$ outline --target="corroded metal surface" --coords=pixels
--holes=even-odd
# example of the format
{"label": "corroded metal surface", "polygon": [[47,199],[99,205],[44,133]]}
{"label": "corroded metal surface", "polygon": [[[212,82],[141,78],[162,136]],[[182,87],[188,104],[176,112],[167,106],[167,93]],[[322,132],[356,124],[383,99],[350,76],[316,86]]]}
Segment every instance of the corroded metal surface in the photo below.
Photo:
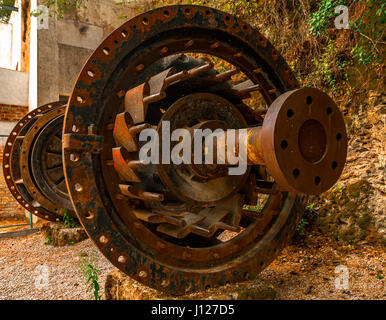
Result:
{"label": "corroded metal surface", "polygon": [[[86,63],[77,80],[65,116],[63,146],[63,158],[68,189],[76,213],[88,234],[105,256],[117,267],[135,279],[154,288],[179,294],[186,292],[253,278],[272,261],[286,244],[293,233],[300,214],[296,206],[296,195],[281,188],[262,165],[249,167],[245,175],[223,184],[227,178],[220,168],[185,168],[141,163],[137,154],[141,145],[137,135],[147,127],[159,128],[162,120],[169,119],[174,127],[217,126],[233,129],[261,126],[264,118],[272,115],[271,109],[256,111],[243,102],[256,91],[261,94],[267,105],[277,104],[277,98],[297,87],[296,80],[284,60],[263,35],[235,17],[211,8],[184,5],[160,8],[140,15],[124,24],[104,40]],[[324,144],[331,142],[331,132],[326,133],[326,143],[319,125],[311,121],[301,127],[299,153],[312,164],[321,154]],[[189,56],[189,52],[200,52],[223,59],[233,65],[232,69],[222,73],[214,70],[212,64]],[[240,71],[249,79],[234,86],[229,79]],[[319,136],[316,151],[307,137],[309,133]],[[278,174],[289,175],[281,162],[277,160]],[[262,205],[261,212],[249,211],[245,205]],[[186,169],[192,173],[191,177],[178,180]],[[281,122],[280,113],[274,122]],[[267,162],[263,147],[263,162]],[[197,107],[189,110],[188,104]],[[338,166],[344,164],[341,157]],[[196,189],[188,186],[196,183]]]}
{"label": "corroded metal surface", "polygon": [[326,94],[317,89],[309,88],[302,88],[284,94],[274,101],[266,115],[261,135],[261,144],[268,169],[281,189],[310,195],[322,193],[332,187],[341,175],[345,164],[347,152],[347,134],[342,114],[332,99]]}
{"label": "corroded metal surface", "polygon": [[4,151],[3,170],[7,185],[12,194],[19,203],[27,210],[43,219],[53,221],[59,219],[63,216],[63,209],[67,209],[69,214],[74,215],[65,184],[64,177],[61,152],[61,137],[64,113],[66,106],[64,102],[55,102],[41,107],[29,113],[16,125],[8,139]]}

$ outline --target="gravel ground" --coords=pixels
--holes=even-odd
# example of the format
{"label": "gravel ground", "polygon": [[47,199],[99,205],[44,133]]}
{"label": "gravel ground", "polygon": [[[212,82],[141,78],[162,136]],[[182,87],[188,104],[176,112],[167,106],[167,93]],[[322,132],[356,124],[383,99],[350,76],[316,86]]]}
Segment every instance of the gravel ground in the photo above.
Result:
{"label": "gravel ground", "polygon": [[[267,269],[262,272],[256,281],[271,285],[276,289],[276,299],[385,299],[386,295],[384,278],[385,272],[386,255],[383,249],[364,245],[360,248],[338,244],[324,237],[316,235],[308,238],[304,242],[290,245],[282,253]],[[85,278],[80,269],[80,254],[86,254],[95,259],[94,265],[101,271],[99,282],[103,293],[105,280],[108,273],[115,268],[94,246],[90,240],[71,246],[59,248],[44,244],[44,240],[40,234],[35,234],[26,237],[13,239],[0,239],[0,299],[56,299],[60,300],[73,299],[91,299],[91,294],[86,291]],[[339,274],[335,274],[335,268],[339,265],[346,266],[348,271],[348,289],[335,289],[335,281]],[[42,273],[39,269],[41,265],[46,266],[49,273],[47,288],[39,288],[35,283]],[[211,293],[214,299],[222,293],[222,289],[212,289]],[[201,298],[199,293],[195,298]],[[208,298],[204,294],[202,298]]]}
{"label": "gravel ground", "polygon": [[[266,269],[260,274],[260,279],[269,282],[277,289],[277,299],[310,299],[327,300],[336,299],[343,300],[347,299],[358,300],[384,300],[386,296],[385,284],[386,270],[386,256],[384,248],[371,246],[367,244],[355,245],[346,245],[315,233],[300,243],[293,244],[284,249],[280,256]],[[339,280],[347,274],[347,288],[341,285],[345,282]],[[336,283],[340,284],[340,288],[336,289]]]}
{"label": "gravel ground", "polygon": [[[62,247],[54,247],[50,245],[45,245],[42,235],[38,234],[34,234],[26,237],[10,239],[0,239],[0,299],[25,300],[32,300],[36,299],[47,300],[65,300],[69,299],[76,300],[91,299],[91,293],[87,292],[87,287],[85,283],[86,277],[81,270],[81,263],[80,254],[86,254],[89,256],[91,261],[95,260],[94,265],[101,271],[99,281],[103,289],[106,276],[114,267],[96,248],[89,239],[72,246]],[[45,280],[39,281],[45,274],[44,270],[48,270],[48,285]],[[45,266],[48,268],[44,269],[38,266]]]}

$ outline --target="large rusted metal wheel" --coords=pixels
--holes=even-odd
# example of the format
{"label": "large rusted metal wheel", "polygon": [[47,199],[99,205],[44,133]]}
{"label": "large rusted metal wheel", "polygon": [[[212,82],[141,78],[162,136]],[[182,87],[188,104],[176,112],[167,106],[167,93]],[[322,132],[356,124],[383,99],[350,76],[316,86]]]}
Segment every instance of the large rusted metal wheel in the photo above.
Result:
{"label": "large rusted metal wheel", "polygon": [[8,188],[17,201],[27,210],[39,217],[46,220],[55,221],[63,217],[63,209],[67,209],[67,214],[76,217],[68,194],[64,176],[62,160],[62,134],[64,114],[66,106],[66,102],[55,102],[43,106],[27,114],[24,118],[20,120],[11,133],[6,143],[3,160],[3,171]]}
{"label": "large rusted metal wheel", "polygon": [[[296,207],[296,193],[320,193],[337,181],[345,162],[347,137],[342,118],[336,105],[324,94],[314,89],[297,89],[297,83],[285,61],[264,36],[233,16],[210,8],[184,5],[160,8],[135,17],[116,30],[97,48],[83,68],[75,85],[65,117],[63,146],[65,173],[71,199],[79,219],[90,237],[113,264],[133,278],[153,288],[178,294],[253,278],[270,263],[287,243],[293,233],[300,214]],[[155,127],[163,137],[162,124],[166,120],[170,121],[171,128],[212,128],[235,129],[248,128],[248,170],[240,176],[228,176],[224,166],[171,164],[145,165],[139,159],[138,153],[143,144],[138,141],[138,134],[146,128]],[[198,58],[197,53],[225,60],[235,68],[224,72],[215,69],[212,64]],[[255,110],[248,102],[251,92],[259,92],[269,110]],[[240,72],[246,76],[243,82],[234,84],[230,78]],[[249,210],[248,205],[263,207],[259,213]]]}

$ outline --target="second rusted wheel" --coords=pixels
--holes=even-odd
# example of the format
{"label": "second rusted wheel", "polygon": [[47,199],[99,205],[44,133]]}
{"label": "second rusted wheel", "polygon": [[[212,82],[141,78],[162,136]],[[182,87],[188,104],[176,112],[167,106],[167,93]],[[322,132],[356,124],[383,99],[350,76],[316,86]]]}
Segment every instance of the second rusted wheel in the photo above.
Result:
{"label": "second rusted wheel", "polygon": [[54,221],[62,219],[64,212],[71,216],[76,217],[68,194],[64,176],[62,160],[62,135],[63,121],[66,104],[62,102],[55,102],[43,106],[29,113],[17,124],[6,142],[3,165],[4,173],[8,187],[15,198],[24,208],[42,219]]}

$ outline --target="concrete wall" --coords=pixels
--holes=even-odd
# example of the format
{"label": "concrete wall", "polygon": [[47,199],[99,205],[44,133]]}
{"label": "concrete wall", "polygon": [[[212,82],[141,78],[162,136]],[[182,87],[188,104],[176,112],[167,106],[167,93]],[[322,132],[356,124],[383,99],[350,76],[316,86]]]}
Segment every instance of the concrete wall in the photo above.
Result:
{"label": "concrete wall", "polygon": [[[37,29],[37,48],[36,52],[37,58],[37,102],[31,101],[30,109],[57,100],[59,95],[70,95],[77,77],[83,66],[89,57],[107,35],[124,23],[126,20],[137,15],[139,11],[145,11],[149,4],[149,0],[137,1],[131,1],[124,5],[116,4],[123,1],[105,0],[94,0],[86,2],[87,8],[76,10],[67,10],[64,14],[64,19],[59,20],[54,16],[48,20],[48,29]],[[42,0],[38,0],[37,5],[41,4]],[[34,95],[35,89],[34,88],[31,94]],[[121,16],[128,17],[122,20]],[[31,31],[31,40],[32,36],[33,31]],[[34,76],[35,75],[31,75],[31,80]],[[31,60],[33,55],[31,52]]]}
{"label": "concrete wall", "polygon": [[28,106],[29,77],[28,73],[20,72],[8,69],[0,68],[0,104],[12,105],[21,106]]}

